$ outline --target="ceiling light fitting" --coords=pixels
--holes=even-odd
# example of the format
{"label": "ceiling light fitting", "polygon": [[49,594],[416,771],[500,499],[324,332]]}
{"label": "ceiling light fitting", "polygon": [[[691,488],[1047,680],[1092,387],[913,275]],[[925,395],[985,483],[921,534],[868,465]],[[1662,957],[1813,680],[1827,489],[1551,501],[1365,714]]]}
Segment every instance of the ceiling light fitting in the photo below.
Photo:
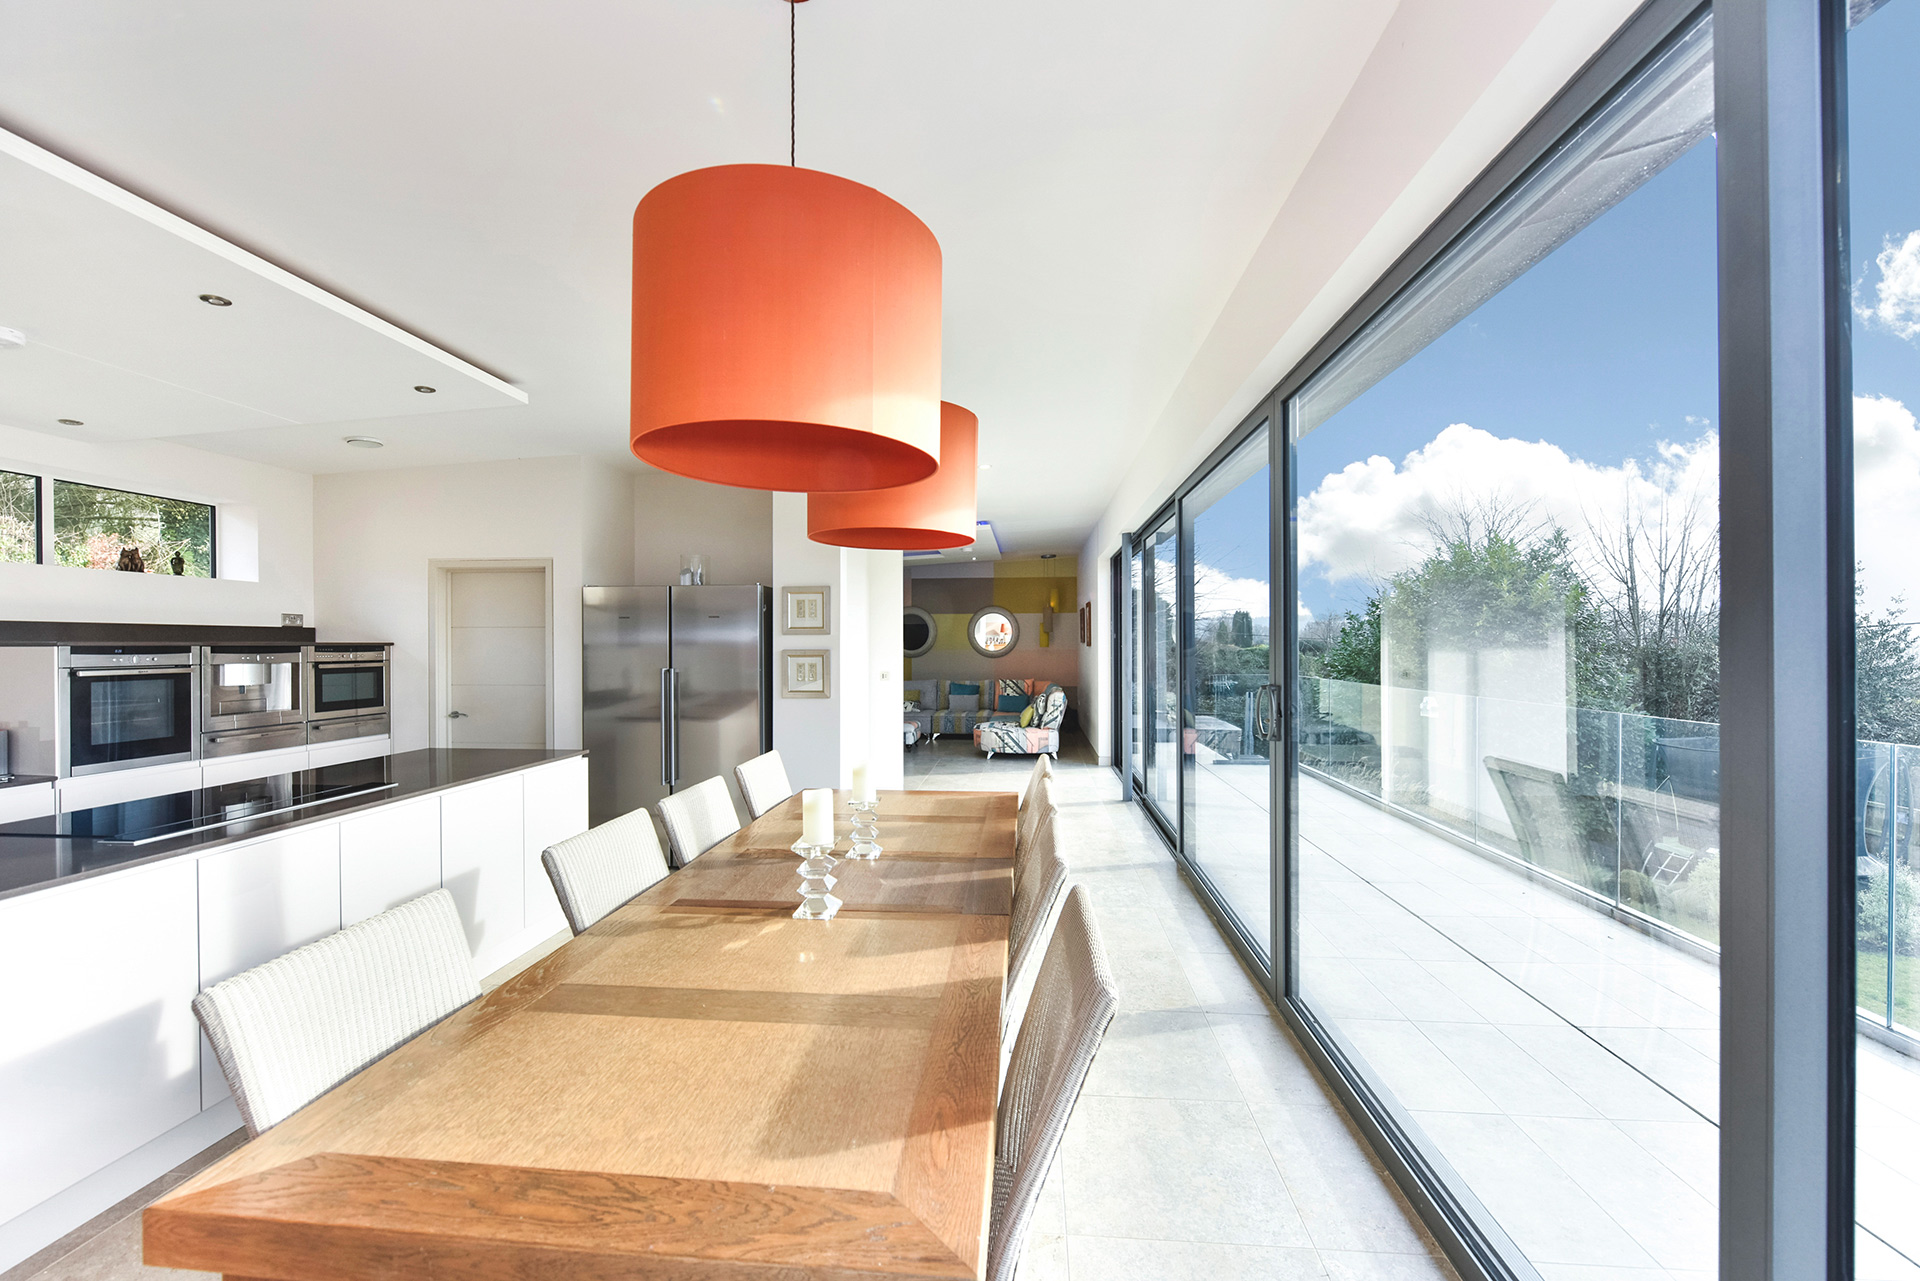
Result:
{"label": "ceiling light fitting", "polygon": [[198,295],[200,301],[207,304],[218,307],[228,307],[233,305],[230,299],[215,294],[206,293]]}
{"label": "ceiling light fitting", "polygon": [[1041,553],[1038,559],[1047,560],[1056,559],[1057,553]]}
{"label": "ceiling light fitting", "polygon": [[344,443],[351,447],[363,449],[378,449],[384,447],[385,442],[379,439],[368,436],[350,436],[344,438]]}
{"label": "ceiling light fitting", "polygon": [[940,461],[940,249],[935,237],[911,212],[876,190],[834,175],[797,167],[795,19],[790,8],[790,165],[739,164],[694,170],[662,182],[641,201],[634,214],[631,449],[641,460],[675,474],[739,487],[809,492],[878,490],[907,485],[933,476]]}
{"label": "ceiling light fitting", "polygon": [[957,405],[941,402],[940,466],[933,476],[905,486],[855,492],[811,493],[808,498],[808,535],[813,541],[834,546],[907,551],[947,549],[966,546],[976,541],[978,416]]}
{"label": "ceiling light fitting", "polygon": [[23,347],[26,343],[26,336],[23,332],[16,329],[0,327],[0,348],[16,348]]}
{"label": "ceiling light fitting", "polygon": [[434,387],[425,385],[416,385],[412,388],[418,393],[427,394],[433,394],[438,390]]}
{"label": "ceiling light fitting", "polygon": [[62,418],[57,420],[59,425],[74,427],[85,426],[84,421],[67,418]]}

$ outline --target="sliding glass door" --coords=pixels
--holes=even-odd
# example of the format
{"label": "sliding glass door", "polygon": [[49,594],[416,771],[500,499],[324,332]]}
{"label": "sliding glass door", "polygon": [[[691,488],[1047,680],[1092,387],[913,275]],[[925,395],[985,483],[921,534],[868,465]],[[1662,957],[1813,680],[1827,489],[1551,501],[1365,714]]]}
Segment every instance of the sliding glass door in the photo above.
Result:
{"label": "sliding glass door", "polygon": [[1855,943],[1857,1002],[1864,1034],[1857,1046],[1856,1278],[1920,1279],[1920,835],[1920,627],[1920,575],[1908,526],[1920,518],[1920,166],[1912,122],[1920,106],[1920,3],[1894,0],[1864,17],[1848,38],[1851,247],[1850,279],[1853,283],[1852,377],[1855,594]]}
{"label": "sliding glass door", "polygon": [[1181,578],[1184,600],[1183,656],[1184,796],[1181,848],[1261,955],[1270,953],[1272,930],[1272,742],[1257,729],[1256,706],[1271,681],[1271,479],[1269,430],[1264,421],[1182,499],[1180,507],[1188,559]]}
{"label": "sliding glass door", "polygon": [[1380,1097],[1494,1252],[1539,1269],[1640,1269],[1644,1275],[1710,1274],[1716,1267],[1719,871],[1716,179],[1709,30],[1699,23],[1584,123],[1291,399],[1297,611],[1295,904],[1298,957],[1290,994],[1354,1073]]}
{"label": "sliding glass door", "polygon": [[1178,523],[1171,511],[1142,541],[1140,636],[1141,673],[1138,722],[1142,747],[1141,794],[1169,834],[1177,833],[1179,818],[1179,763],[1183,736],[1178,681],[1180,623]]}

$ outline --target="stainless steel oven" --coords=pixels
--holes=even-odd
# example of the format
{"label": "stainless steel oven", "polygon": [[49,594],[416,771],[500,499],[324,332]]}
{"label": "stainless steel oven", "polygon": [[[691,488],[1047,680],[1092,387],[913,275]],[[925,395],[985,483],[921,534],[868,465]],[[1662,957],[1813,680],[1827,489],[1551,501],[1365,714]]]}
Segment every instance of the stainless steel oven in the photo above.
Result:
{"label": "stainless steel oven", "polygon": [[203,697],[202,756],[207,758],[304,745],[307,740],[303,672],[303,650],[297,646],[246,648],[209,647],[203,651],[201,685]]}
{"label": "stainless steel oven", "polygon": [[58,773],[64,777],[197,759],[199,752],[199,669],[191,650],[163,647],[70,646],[57,649],[61,688],[56,701]]}
{"label": "stainless steel oven", "polygon": [[306,647],[307,694],[306,705],[312,741],[354,736],[332,722],[355,721],[358,733],[384,733],[385,726],[373,727],[375,719],[384,722],[389,710],[389,650],[353,645],[314,645]]}

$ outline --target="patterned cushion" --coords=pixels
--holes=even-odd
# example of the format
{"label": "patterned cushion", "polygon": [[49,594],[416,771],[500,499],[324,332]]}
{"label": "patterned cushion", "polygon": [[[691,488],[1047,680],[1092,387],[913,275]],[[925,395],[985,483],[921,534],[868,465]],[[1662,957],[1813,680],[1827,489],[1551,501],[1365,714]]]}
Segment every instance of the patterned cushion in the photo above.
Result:
{"label": "patterned cushion", "polygon": [[1063,723],[1067,700],[1065,690],[1056,684],[1050,684],[1034,703],[1036,709],[1033,725],[1056,730]]}
{"label": "patterned cushion", "polygon": [[932,710],[939,705],[939,681],[931,679],[902,681],[903,699],[917,703],[918,707],[923,710]]}
{"label": "patterned cushion", "polygon": [[1028,681],[1018,678],[1001,678],[994,681],[995,698],[994,707],[998,710],[1018,711],[1021,705],[1010,701],[1027,698],[1028,693]]}

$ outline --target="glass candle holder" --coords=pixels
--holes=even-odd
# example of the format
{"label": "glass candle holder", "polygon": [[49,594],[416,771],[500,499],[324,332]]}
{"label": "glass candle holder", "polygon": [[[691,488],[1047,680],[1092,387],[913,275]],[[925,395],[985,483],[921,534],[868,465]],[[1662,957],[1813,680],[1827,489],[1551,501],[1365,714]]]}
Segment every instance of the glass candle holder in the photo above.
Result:
{"label": "glass candle holder", "polygon": [[795,843],[789,848],[802,859],[799,865],[801,902],[793,915],[795,919],[827,920],[834,916],[843,903],[829,892],[837,882],[830,872],[838,861],[832,854],[832,845],[809,844],[803,841]]}
{"label": "glass candle holder", "polygon": [[877,812],[879,803],[874,801],[854,801],[850,803],[852,818],[852,846],[848,854],[849,859],[876,859],[884,849],[878,842]]}

